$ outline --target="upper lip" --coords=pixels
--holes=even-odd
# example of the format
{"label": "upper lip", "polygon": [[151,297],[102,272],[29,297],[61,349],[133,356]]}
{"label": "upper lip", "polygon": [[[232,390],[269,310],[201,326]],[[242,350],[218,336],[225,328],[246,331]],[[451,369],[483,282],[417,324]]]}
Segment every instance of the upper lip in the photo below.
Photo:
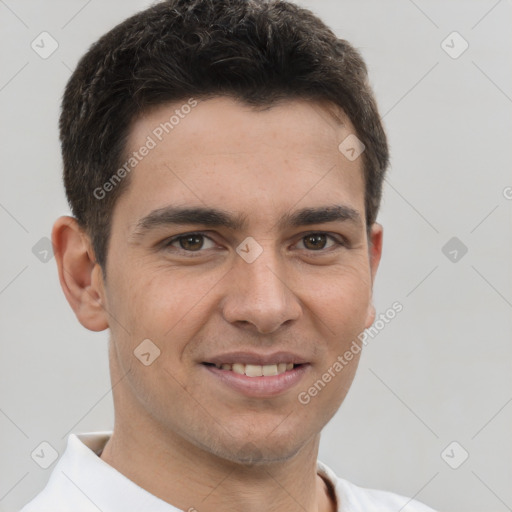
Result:
{"label": "upper lip", "polygon": [[276,352],[268,354],[260,354],[252,352],[230,352],[210,357],[202,362],[206,363],[210,363],[218,365],[223,364],[232,364],[239,363],[241,364],[266,365],[282,363],[305,364],[309,362],[306,359],[296,354],[289,352]]}

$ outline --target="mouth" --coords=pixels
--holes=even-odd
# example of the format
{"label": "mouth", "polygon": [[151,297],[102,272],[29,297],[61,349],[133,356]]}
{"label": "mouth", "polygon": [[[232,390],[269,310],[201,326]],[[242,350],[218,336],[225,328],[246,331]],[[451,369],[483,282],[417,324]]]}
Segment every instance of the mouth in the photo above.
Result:
{"label": "mouth", "polygon": [[286,363],[277,363],[261,365],[245,363],[213,363],[205,362],[204,365],[209,366],[213,366],[219,370],[230,372],[240,375],[244,375],[251,378],[258,377],[268,377],[280,375],[295,368],[302,366],[302,364]]}
{"label": "mouth", "polygon": [[270,355],[265,357],[252,354],[238,354],[220,356],[204,362],[200,365],[207,371],[209,381],[214,386],[220,385],[224,389],[228,388],[248,397],[257,398],[268,398],[283,394],[296,386],[310,369],[311,364],[292,354],[284,353]]}

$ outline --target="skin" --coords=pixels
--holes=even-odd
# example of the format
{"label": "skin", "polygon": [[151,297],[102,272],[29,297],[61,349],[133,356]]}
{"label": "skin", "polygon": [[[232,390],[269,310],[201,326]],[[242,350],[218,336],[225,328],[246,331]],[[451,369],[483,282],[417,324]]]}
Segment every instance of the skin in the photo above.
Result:
{"label": "skin", "polygon": [[[200,512],[301,510],[306,512],[336,510],[316,469],[320,433],[345,398],[357,368],[359,354],[305,406],[296,397],[315,383],[375,318],[371,291],[382,250],[382,227],[375,223],[366,235],[362,157],[350,162],[337,147],[355,129],[342,112],[340,123],[333,118],[328,105],[295,99],[259,111],[226,97],[200,102],[131,172],[129,185],[114,206],[105,280],[87,238],[72,217],[61,217],[54,225],[53,240],[62,288],[80,323],[93,332],[110,328],[110,363],[115,409],[114,433],[100,457],[149,492],[185,511],[193,507]],[[224,385],[201,364],[215,355],[237,350],[264,353],[283,351],[296,353],[310,362],[302,378],[294,387],[274,397],[248,397]],[[137,235],[138,222],[152,211],[168,206],[197,206],[219,208],[233,215],[245,215],[246,225],[235,229],[197,224],[163,225]],[[297,226],[281,226],[280,218],[299,209],[343,205],[357,212],[359,220],[342,220]],[[126,148],[137,151],[156,126],[167,119],[179,105],[165,105],[153,109],[134,123]],[[160,356],[146,367],[134,355],[135,348],[147,338],[160,348]],[[234,251],[250,235],[264,250],[254,262],[248,263]],[[178,240],[165,247],[162,242],[175,236],[200,231],[209,236],[183,248]],[[317,240],[312,244],[309,233],[329,234]]]}

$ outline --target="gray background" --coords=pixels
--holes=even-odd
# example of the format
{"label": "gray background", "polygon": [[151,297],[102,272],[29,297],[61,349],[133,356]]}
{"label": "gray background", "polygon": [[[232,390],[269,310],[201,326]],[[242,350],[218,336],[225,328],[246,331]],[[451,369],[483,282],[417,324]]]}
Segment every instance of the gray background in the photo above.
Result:
{"label": "gray background", "polygon": [[[297,2],[314,10],[342,37],[353,43],[365,56],[390,140],[393,161],[385,186],[380,222],[385,226],[384,254],[375,289],[376,310],[383,312],[398,300],[405,309],[366,346],[356,381],[340,411],[324,432],[320,457],[340,475],[362,486],[382,488],[417,498],[440,510],[458,512],[512,510],[512,374],[511,369],[512,289],[510,212],[512,206],[511,143],[512,122],[511,1],[370,0],[358,1],[312,0]],[[44,237],[49,237],[54,218],[68,212],[62,186],[57,124],[61,92],[78,59],[99,36],[132,13],[149,5],[145,1],[53,0],[0,0],[1,72],[0,76],[1,154],[0,220],[2,236],[0,291],[1,328],[0,387],[0,511],[16,511],[43,487],[53,467],[41,469],[29,454],[44,440],[62,454],[68,433],[112,429],[113,409],[107,362],[107,333],[92,333],[79,326],[59,287],[54,258],[44,263]],[[48,59],[41,58],[30,46],[46,30],[60,45]],[[441,249],[453,237],[460,239],[456,262],[454,253]],[[457,35],[446,38],[455,30],[470,46],[456,59],[464,43]],[[465,449],[470,456],[457,470],[449,467],[461,462]],[[444,458],[440,455],[453,440],[458,443]],[[469,251],[462,257],[461,242]]]}

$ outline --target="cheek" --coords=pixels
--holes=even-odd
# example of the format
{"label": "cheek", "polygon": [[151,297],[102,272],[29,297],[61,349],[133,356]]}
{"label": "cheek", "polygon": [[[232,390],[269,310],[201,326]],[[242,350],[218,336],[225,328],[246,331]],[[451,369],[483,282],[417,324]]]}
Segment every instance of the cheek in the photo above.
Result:
{"label": "cheek", "polygon": [[[206,274],[197,275],[197,271],[182,269],[160,267],[142,269],[139,273],[134,272],[129,276],[119,273],[115,295],[110,305],[111,309],[113,334],[119,335],[129,341],[131,351],[144,339],[149,338],[162,350],[162,355],[179,358],[189,342],[211,314],[211,295],[207,293],[212,290],[219,281],[219,276]],[[125,329],[120,328],[117,324],[122,325]]]}
{"label": "cheek", "polygon": [[[159,404],[171,395],[178,401],[187,397],[179,383],[185,382],[188,368],[178,363],[200,324],[201,318],[197,316],[204,313],[198,304],[204,294],[199,289],[184,285],[182,279],[178,279],[176,275],[162,270],[147,269],[138,273],[120,273],[112,276],[110,308],[111,321],[110,326],[116,351],[116,360],[123,375],[129,372],[128,379],[139,400],[154,412],[158,413]],[[144,363],[144,353],[150,353]]]}
{"label": "cheek", "polygon": [[341,335],[345,335],[354,331],[362,331],[365,327],[368,311],[371,306],[371,280],[369,271],[362,265],[354,265],[336,269],[322,275],[317,274],[302,282],[304,301],[308,308],[315,313],[325,326],[322,330],[327,330],[331,336],[337,338]]}

